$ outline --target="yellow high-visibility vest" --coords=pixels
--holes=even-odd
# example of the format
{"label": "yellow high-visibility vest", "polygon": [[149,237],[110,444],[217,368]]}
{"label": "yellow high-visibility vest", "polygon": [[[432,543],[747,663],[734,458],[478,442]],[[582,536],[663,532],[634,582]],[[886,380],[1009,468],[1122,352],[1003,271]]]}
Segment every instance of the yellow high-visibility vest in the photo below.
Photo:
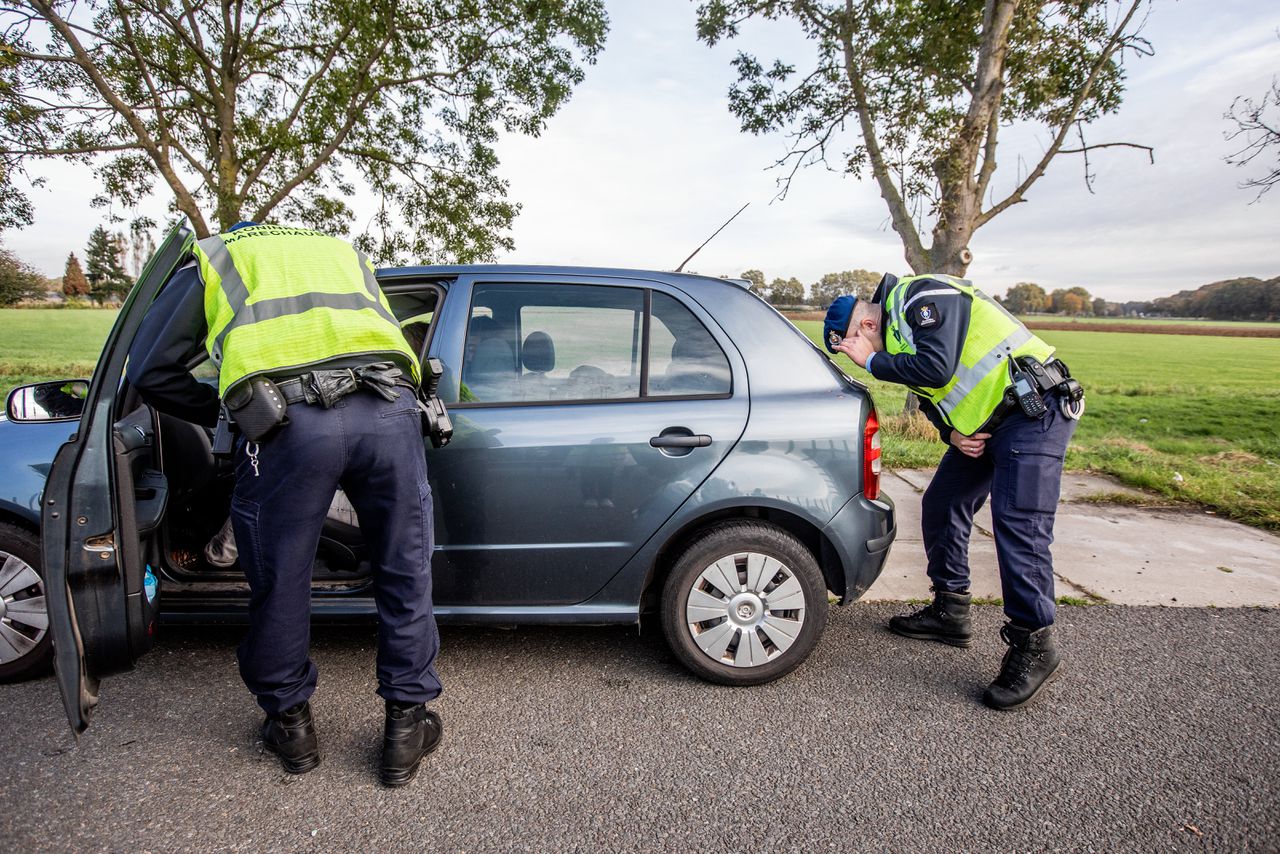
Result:
{"label": "yellow high-visibility vest", "polygon": [[347,242],[307,229],[258,224],[196,241],[195,254],[204,284],[204,302],[208,331],[206,347],[220,371],[219,392],[222,397],[234,384],[256,375],[306,368],[335,358],[368,355],[372,361],[390,359],[408,371],[415,383],[420,382],[420,366],[379,286],[370,260]]}
{"label": "yellow high-visibility vest", "polygon": [[[1008,365],[1010,359],[1027,355],[1046,362],[1054,353],[1054,348],[1031,332],[1001,305],[965,280],[938,274],[929,274],[900,279],[883,299],[885,350],[891,354],[916,352],[912,329],[906,320],[910,308],[921,300],[959,291],[970,299],[971,311],[968,331],[954,375],[943,387],[910,389],[929,400],[941,414],[945,422],[965,435],[971,435],[988,420],[1002,400],[1006,389],[1011,383]],[[906,294],[911,285],[922,280],[937,284],[937,288],[920,292],[906,302]]]}

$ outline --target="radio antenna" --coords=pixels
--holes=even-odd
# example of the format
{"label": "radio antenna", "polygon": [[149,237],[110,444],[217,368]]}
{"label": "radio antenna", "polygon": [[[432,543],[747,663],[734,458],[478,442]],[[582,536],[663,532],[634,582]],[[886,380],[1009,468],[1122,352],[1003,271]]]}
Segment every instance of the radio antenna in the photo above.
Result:
{"label": "radio antenna", "polygon": [[676,268],[675,272],[682,272],[683,267],[704,247],[722,231],[748,207],[750,203],[745,204],[699,246]]}

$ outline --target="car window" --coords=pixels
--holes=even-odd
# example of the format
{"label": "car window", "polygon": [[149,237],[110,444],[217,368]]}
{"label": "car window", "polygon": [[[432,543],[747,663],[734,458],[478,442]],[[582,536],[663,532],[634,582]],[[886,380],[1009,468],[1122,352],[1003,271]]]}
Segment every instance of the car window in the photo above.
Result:
{"label": "car window", "polygon": [[576,285],[480,285],[475,288],[462,369],[464,402],[538,402],[639,399],[644,295],[640,289]]}
{"label": "car window", "polygon": [[650,329],[649,370],[649,396],[726,395],[732,391],[732,376],[729,363],[724,353],[710,333],[688,308],[667,294],[654,292],[652,296],[652,320]]}
{"label": "car window", "polygon": [[434,289],[427,289],[420,292],[403,292],[388,295],[388,301],[401,326],[401,330],[411,350],[421,359],[425,356],[426,347],[439,295]]}

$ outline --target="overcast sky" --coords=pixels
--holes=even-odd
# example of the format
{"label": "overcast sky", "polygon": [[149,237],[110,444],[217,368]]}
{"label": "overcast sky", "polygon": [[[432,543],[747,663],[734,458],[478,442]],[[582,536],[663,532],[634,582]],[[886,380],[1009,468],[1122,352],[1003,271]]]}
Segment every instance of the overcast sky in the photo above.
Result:
{"label": "overcast sky", "polygon": [[[794,276],[809,284],[827,272],[856,268],[905,272],[902,250],[874,183],[814,167],[799,173],[786,200],[775,201],[778,172],[767,167],[787,151],[784,137],[743,135],[727,108],[727,91],[735,76],[729,62],[739,48],[803,62],[810,49],[792,26],[774,21],[748,27],[741,39],[709,49],[694,38],[694,4],[686,0],[612,0],[610,37],[598,62],[540,138],[508,138],[498,149],[512,198],[524,206],[514,228],[515,249],[500,261],[672,269],[744,202],[751,206],[688,266],[699,273],[736,275],[757,267],[769,278]],[[1108,299],[1148,299],[1223,278],[1280,275],[1280,190],[1251,205],[1255,193],[1236,187],[1245,174],[1222,161],[1233,150],[1222,115],[1237,94],[1260,97],[1280,69],[1280,4],[1269,0],[1157,0],[1144,34],[1154,43],[1155,57],[1129,59],[1129,85],[1121,112],[1094,125],[1090,142],[1129,141],[1155,146],[1154,166],[1141,151],[1119,148],[1094,153],[1094,195],[1084,187],[1079,156],[1061,155],[1023,203],[1003,213],[975,235],[970,279],[994,294],[1019,281],[1036,281],[1048,288],[1082,285]],[[88,207],[94,190],[89,170],[61,165],[44,167],[50,185],[34,192],[36,225],[4,236],[4,242],[49,275],[60,275],[69,250],[79,253],[103,214]],[[1048,133],[1015,128],[1002,135],[999,180],[1011,188],[1018,157],[1035,162]]]}

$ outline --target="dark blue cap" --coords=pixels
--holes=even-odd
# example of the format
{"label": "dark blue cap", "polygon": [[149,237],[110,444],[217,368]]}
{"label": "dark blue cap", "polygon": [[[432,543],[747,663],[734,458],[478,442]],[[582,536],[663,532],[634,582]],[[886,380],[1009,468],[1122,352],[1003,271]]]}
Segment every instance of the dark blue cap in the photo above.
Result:
{"label": "dark blue cap", "polygon": [[252,221],[240,221],[228,229],[228,233],[244,228],[256,226],[259,223]]}
{"label": "dark blue cap", "polygon": [[824,342],[829,352],[836,353],[835,345],[840,343],[847,333],[857,299],[850,295],[843,295],[836,298],[827,310],[824,326]]}

